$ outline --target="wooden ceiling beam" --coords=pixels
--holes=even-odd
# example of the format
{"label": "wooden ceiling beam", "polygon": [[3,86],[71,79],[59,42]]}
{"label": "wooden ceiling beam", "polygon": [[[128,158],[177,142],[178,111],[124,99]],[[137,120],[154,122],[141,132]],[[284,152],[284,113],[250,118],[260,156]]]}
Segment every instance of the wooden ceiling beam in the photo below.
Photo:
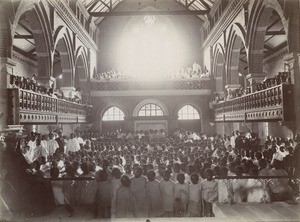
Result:
{"label": "wooden ceiling beam", "polygon": [[210,10],[170,10],[166,11],[119,11],[101,12],[90,12],[90,15],[94,17],[98,17],[115,16],[133,16],[160,15],[204,15],[210,12],[208,11]]}

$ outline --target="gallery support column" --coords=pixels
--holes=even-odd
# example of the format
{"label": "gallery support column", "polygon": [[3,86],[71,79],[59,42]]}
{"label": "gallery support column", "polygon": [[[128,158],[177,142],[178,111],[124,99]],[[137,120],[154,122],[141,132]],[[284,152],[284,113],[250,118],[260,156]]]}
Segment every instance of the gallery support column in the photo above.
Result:
{"label": "gallery support column", "polygon": [[287,68],[291,75],[291,82],[293,83],[294,87],[294,101],[295,121],[295,132],[296,134],[300,134],[300,87],[300,54],[298,53],[288,53],[284,58],[285,63],[288,68]]}
{"label": "gallery support column", "polygon": [[10,82],[9,84],[10,79],[10,75],[14,74],[13,73],[14,68],[15,64],[13,60],[7,57],[0,57],[0,131],[1,131],[5,128],[7,128],[9,115],[8,114],[8,96],[7,89],[10,88]]}

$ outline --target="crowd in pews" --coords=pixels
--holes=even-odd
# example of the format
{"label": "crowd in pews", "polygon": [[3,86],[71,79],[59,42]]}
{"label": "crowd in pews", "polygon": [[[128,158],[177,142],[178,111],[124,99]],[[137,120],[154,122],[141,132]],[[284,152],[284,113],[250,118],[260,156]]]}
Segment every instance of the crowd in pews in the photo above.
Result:
{"label": "crowd in pews", "polygon": [[[297,187],[292,179],[287,179],[294,175],[297,158],[295,151],[296,142],[291,139],[274,137],[269,136],[263,145],[255,133],[234,132],[232,136],[209,135],[183,130],[177,130],[172,136],[168,136],[163,130],[154,130],[125,133],[121,131],[102,133],[88,130],[74,133],[68,137],[61,132],[52,132],[48,135],[41,135],[33,133],[28,138],[22,140],[17,144],[16,148],[31,165],[29,172],[37,177],[45,178],[52,178],[53,195],[57,205],[64,205],[71,216],[75,214],[74,205],[83,204],[95,207],[95,216],[100,218],[113,217],[184,217],[188,216],[197,217],[213,217],[212,204],[216,202],[226,203],[243,202],[250,202],[291,201],[297,192]],[[258,176],[287,176],[285,178],[265,180],[254,179]],[[229,179],[233,176],[238,178]]]}

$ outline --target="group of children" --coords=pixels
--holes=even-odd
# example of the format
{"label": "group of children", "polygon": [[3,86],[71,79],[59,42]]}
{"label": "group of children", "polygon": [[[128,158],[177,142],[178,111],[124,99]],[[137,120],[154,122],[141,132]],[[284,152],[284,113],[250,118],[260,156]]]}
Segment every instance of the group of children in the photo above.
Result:
{"label": "group of children", "polygon": [[218,184],[213,178],[213,172],[210,168],[205,171],[206,179],[200,182],[198,174],[191,174],[191,184],[185,183],[185,176],[182,172],[177,175],[177,183],[170,179],[172,173],[168,170],[164,171],[164,176],[162,181],[157,181],[155,172],[151,170],[147,172],[147,177],[143,176],[141,167],[134,168],[134,176],[126,175],[122,175],[118,168],[114,168],[111,174],[106,170],[101,170],[96,176],[98,181],[95,199],[97,210],[97,217],[105,218],[110,217],[124,218],[133,217],[183,217],[187,216],[192,217],[210,217],[214,216],[212,209],[212,204],[218,200]]}

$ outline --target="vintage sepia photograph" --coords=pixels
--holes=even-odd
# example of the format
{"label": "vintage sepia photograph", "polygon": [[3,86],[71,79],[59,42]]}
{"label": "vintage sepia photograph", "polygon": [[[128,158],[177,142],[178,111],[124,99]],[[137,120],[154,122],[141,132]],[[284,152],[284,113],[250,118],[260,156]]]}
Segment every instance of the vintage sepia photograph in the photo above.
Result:
{"label": "vintage sepia photograph", "polygon": [[131,221],[140,222],[194,221],[231,222],[300,222],[300,0],[0,0],[0,221],[19,222],[77,222],[96,221],[119,222]]}

